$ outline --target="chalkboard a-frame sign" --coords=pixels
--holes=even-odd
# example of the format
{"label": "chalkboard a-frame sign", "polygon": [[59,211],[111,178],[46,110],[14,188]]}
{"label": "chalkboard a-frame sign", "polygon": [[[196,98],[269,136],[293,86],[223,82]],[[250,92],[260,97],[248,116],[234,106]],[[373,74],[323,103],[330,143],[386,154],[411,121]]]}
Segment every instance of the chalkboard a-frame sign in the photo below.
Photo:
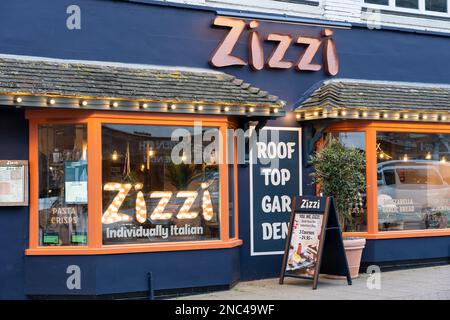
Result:
{"label": "chalkboard a-frame sign", "polygon": [[292,277],[313,280],[313,289],[317,288],[319,273],[331,275],[342,276],[347,278],[348,285],[352,284],[336,210],[333,198],[329,197],[297,196],[293,198],[288,237],[287,238],[279,283],[283,284],[285,277]]}

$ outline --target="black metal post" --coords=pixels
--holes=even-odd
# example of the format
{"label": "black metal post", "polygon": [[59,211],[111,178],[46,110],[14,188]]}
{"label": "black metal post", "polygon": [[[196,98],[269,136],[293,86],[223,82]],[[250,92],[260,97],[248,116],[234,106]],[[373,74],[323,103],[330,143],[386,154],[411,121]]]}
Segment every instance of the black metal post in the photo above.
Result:
{"label": "black metal post", "polygon": [[147,273],[148,279],[149,294],[148,299],[151,300],[155,300],[154,293],[153,283],[153,279],[152,272],[149,272]]}

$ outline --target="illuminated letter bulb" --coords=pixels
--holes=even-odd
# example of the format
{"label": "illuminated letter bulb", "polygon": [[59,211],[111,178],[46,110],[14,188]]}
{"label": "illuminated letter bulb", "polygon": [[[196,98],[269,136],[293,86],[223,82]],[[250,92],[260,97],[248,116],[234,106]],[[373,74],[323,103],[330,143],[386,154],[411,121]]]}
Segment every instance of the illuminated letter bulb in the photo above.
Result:
{"label": "illuminated letter bulb", "polygon": [[123,184],[113,183],[107,183],[104,187],[104,191],[120,191],[115,197],[110,205],[107,209],[103,214],[102,219],[102,223],[109,224],[121,221],[130,221],[133,219],[129,215],[119,212],[119,209],[123,203],[131,188],[131,185],[127,184],[124,189]]}
{"label": "illuminated letter bulb", "polygon": [[198,212],[189,212],[189,210],[194,202],[198,194],[196,191],[181,191],[177,193],[177,198],[187,198],[179,211],[177,215],[177,219],[194,219],[198,216]]}
{"label": "illuminated letter bulb", "polygon": [[203,210],[203,216],[205,220],[210,221],[213,217],[214,213],[213,211],[213,207],[210,194],[208,190],[205,190],[203,196],[202,200],[203,202],[202,206]]}
{"label": "illuminated letter bulb", "polygon": [[136,220],[140,223],[145,223],[147,219],[147,211],[146,204],[142,190],[141,192],[140,190],[137,194],[135,210],[136,210]]}
{"label": "illuminated letter bulb", "polygon": [[150,217],[151,220],[168,220],[172,217],[173,213],[165,213],[163,212],[172,195],[172,192],[153,192],[150,194],[150,198],[161,198],[161,199],[156,207],[152,213]]}

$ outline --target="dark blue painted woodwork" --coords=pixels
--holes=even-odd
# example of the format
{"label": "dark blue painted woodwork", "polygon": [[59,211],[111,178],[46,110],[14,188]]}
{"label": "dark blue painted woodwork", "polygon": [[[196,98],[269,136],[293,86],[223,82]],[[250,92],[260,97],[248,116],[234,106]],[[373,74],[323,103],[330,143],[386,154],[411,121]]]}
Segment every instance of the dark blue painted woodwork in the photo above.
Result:
{"label": "dark blue painted woodwork", "polygon": [[[211,27],[214,11],[104,0],[43,0],[37,1],[13,0],[0,2],[0,54],[24,55],[68,59],[89,60],[204,68],[210,68],[208,61],[212,52],[227,33],[225,29]],[[250,257],[249,197],[245,196],[249,189],[248,167],[239,167],[239,213],[239,232],[244,244],[238,249],[94,256],[55,256],[25,257],[24,252],[28,242],[28,207],[0,208],[0,298],[25,298],[27,294],[104,294],[143,291],[148,290],[146,273],[153,270],[156,289],[179,288],[230,284],[240,278],[246,280],[279,275],[282,256]],[[370,30],[358,25],[352,29],[335,29],[334,37],[341,65],[338,77],[347,78],[437,83],[449,83],[450,42],[447,37],[403,32],[392,30]],[[247,67],[232,67],[221,69],[281,97],[288,102],[290,110],[311,86],[328,78],[323,71],[301,73],[294,70],[264,70],[256,72]],[[450,237],[383,240],[369,240],[363,258],[364,262],[443,258],[450,256]],[[28,159],[28,129],[22,110],[1,108],[0,113],[0,128],[1,138],[0,159]],[[321,28],[290,24],[262,23],[260,29],[262,37],[269,32],[290,33],[294,35],[317,35]],[[80,264],[85,281],[80,292],[75,293],[64,288],[67,277],[65,270],[69,264]],[[67,30],[66,25],[66,7],[75,3],[81,7],[82,30]],[[272,126],[297,126],[293,113],[288,113],[286,117],[267,123]],[[313,194],[309,176],[310,168],[303,168],[303,189],[305,194]],[[247,58],[247,32],[236,47],[235,54]],[[288,52],[288,59],[296,59],[302,50],[293,45]],[[266,57],[273,48],[273,44],[265,43]]]}
{"label": "dark blue painted woodwork", "polygon": [[[239,249],[223,249],[221,250],[212,250],[128,254],[89,256],[29,256],[25,258],[26,274],[26,295],[102,295],[138,292],[145,292],[149,290],[148,278],[147,273],[152,272],[154,290],[169,289],[177,289],[216,286],[226,286],[234,283],[239,280]],[[81,273],[81,290],[68,289],[66,282],[69,275],[66,271],[69,265],[76,265],[80,267]]]}
{"label": "dark blue painted woodwork", "polygon": [[[24,297],[24,279],[25,275],[24,260],[24,252],[28,244],[28,207],[0,207],[0,299],[19,299]],[[0,134],[1,138],[0,149],[0,159],[28,160],[28,125],[24,118],[24,114],[23,110],[11,108],[0,108]]]}

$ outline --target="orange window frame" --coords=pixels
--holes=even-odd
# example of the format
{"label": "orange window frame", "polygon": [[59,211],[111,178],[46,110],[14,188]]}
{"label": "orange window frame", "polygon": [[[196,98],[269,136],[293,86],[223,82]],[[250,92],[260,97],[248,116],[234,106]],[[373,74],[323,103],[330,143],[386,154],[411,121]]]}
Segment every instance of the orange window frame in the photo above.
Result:
{"label": "orange window frame", "polygon": [[[238,202],[237,163],[234,164],[234,188],[235,218],[234,222],[235,236],[230,239],[229,234],[228,176],[227,151],[227,128],[235,126],[227,117],[179,115],[169,114],[147,114],[124,112],[105,112],[81,110],[27,110],[26,117],[29,121],[29,166],[30,170],[29,229],[29,248],[25,250],[27,255],[77,255],[110,254],[194,250],[233,248],[242,245],[238,232]],[[223,138],[220,143],[222,161],[219,165],[220,191],[219,219],[220,223],[220,240],[215,240],[136,244],[103,245],[102,240],[102,153],[102,143],[101,128],[103,123],[116,124],[136,124],[156,125],[193,126],[195,121],[202,121],[203,127],[218,127]],[[88,191],[88,244],[84,246],[67,246],[61,247],[39,246],[38,192],[39,188],[38,155],[38,125],[43,124],[78,124],[83,123],[87,125]]]}
{"label": "orange window frame", "polygon": [[423,237],[446,236],[450,236],[450,228],[442,229],[410,230],[400,231],[378,231],[378,218],[377,197],[378,193],[377,176],[377,167],[376,138],[377,132],[407,132],[430,133],[450,133],[450,125],[444,124],[434,124],[406,122],[367,121],[344,121],[332,125],[327,129],[327,133],[336,132],[365,132],[366,152],[367,216],[367,232],[344,232],[344,236],[363,237],[367,239],[383,239],[404,238]]}

